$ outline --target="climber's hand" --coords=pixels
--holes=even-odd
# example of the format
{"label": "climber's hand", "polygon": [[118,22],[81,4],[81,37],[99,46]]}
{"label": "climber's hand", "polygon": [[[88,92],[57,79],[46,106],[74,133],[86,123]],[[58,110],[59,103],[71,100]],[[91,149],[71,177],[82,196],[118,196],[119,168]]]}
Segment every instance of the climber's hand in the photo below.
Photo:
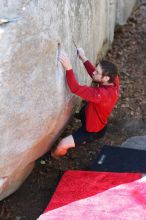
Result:
{"label": "climber's hand", "polygon": [[62,64],[65,70],[69,70],[72,69],[72,64],[71,66],[70,60],[67,55],[68,54],[66,54],[62,52],[61,52],[58,58],[59,60]]}
{"label": "climber's hand", "polygon": [[81,48],[77,48],[77,54],[82,62],[88,61],[87,60],[87,58],[86,58],[84,50]]}

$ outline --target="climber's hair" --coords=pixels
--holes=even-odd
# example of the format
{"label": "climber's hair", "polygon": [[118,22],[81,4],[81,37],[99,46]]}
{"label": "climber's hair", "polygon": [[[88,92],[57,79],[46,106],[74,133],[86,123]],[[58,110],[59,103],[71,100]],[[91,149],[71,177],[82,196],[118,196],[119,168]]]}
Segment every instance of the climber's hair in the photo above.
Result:
{"label": "climber's hair", "polygon": [[109,83],[113,83],[115,79],[115,78],[118,74],[118,70],[117,66],[113,63],[109,61],[105,60],[101,60],[96,66],[97,66],[99,63],[103,71],[103,76],[108,76],[110,77],[109,82]]}

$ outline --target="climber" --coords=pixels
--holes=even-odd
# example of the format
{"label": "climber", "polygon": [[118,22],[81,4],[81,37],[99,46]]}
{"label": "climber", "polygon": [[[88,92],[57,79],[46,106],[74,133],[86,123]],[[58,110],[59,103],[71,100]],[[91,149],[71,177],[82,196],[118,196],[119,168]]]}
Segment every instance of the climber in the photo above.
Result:
{"label": "climber", "polygon": [[65,155],[69,149],[84,144],[91,142],[100,138],[104,136],[107,126],[107,122],[110,115],[117,101],[119,93],[119,78],[117,73],[117,69],[116,65],[108,61],[104,60],[100,61],[96,68],[86,57],[83,48],[77,48],[77,53],[79,58],[83,63],[88,73],[94,82],[98,84],[96,87],[80,85],[76,79],[69,59],[67,55],[61,52],[58,58],[62,64],[66,72],[66,80],[71,92],[80,97],[86,101],[85,105],[82,107],[79,113],[79,117],[83,125],[70,135],[62,139],[57,146],[56,149],[51,151],[51,156],[57,159],[57,158]]}

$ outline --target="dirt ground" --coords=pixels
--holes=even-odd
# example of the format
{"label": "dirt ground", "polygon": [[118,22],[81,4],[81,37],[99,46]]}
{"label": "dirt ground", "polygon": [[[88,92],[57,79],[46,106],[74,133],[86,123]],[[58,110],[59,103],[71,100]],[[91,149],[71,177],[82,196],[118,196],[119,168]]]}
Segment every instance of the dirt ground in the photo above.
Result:
{"label": "dirt ground", "polygon": [[[115,38],[111,48],[108,52],[106,58],[118,64],[121,83],[121,92],[119,101],[110,119],[107,132],[104,138],[99,141],[95,141],[87,146],[81,146],[70,150],[66,156],[56,161],[48,157],[48,158],[38,162],[34,170],[18,191],[0,203],[0,220],[35,220],[43,211],[50,200],[60,178],[65,170],[71,169],[85,170],[90,165],[92,160],[96,158],[96,155],[100,150],[104,144],[120,145],[125,140],[129,137],[137,135],[142,135],[146,134],[146,58],[146,42],[143,41],[146,39],[146,0],[142,0],[129,19],[126,25],[117,29],[115,34]],[[80,121],[74,118],[73,117],[60,138],[64,137],[74,130],[80,125]]]}

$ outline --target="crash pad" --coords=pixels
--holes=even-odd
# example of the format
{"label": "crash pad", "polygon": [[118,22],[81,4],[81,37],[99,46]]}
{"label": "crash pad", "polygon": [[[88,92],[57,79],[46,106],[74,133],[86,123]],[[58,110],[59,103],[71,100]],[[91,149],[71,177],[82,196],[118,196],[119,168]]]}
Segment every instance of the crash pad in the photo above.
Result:
{"label": "crash pad", "polygon": [[146,218],[146,176],[136,181],[130,183],[118,185],[119,186],[114,187],[90,197],[76,201],[62,207],[49,211],[45,213],[40,216],[39,220],[51,220],[49,219],[58,220],[79,220],[83,219],[88,220],[118,220],[145,220]]}
{"label": "crash pad", "polygon": [[55,192],[52,197],[52,198],[47,207],[45,211],[51,210],[65,205],[78,200],[92,196],[96,194],[104,191],[110,188],[118,185],[124,183],[128,183],[137,179],[141,178],[142,175],[139,173],[133,173],[135,174],[129,173],[122,173],[102,172],[82,171],[72,170],[70,170],[65,172],[58,185]]}
{"label": "crash pad", "polygon": [[99,154],[97,154],[97,158],[95,160],[91,165],[89,169],[90,170],[98,171],[113,172],[136,172],[145,173],[146,171],[146,151],[142,150],[125,148],[114,146],[105,145]]}

